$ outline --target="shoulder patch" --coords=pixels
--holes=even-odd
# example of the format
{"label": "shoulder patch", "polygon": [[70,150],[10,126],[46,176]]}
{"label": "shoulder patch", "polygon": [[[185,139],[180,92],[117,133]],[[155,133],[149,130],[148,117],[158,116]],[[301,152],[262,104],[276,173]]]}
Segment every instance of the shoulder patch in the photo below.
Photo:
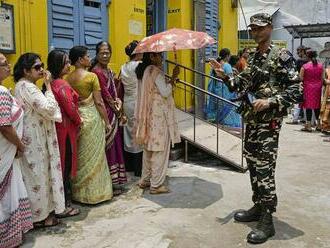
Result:
{"label": "shoulder patch", "polygon": [[286,48],[285,50],[284,48],[280,50],[279,55],[280,59],[284,62],[288,61],[291,57],[292,59],[292,55]]}

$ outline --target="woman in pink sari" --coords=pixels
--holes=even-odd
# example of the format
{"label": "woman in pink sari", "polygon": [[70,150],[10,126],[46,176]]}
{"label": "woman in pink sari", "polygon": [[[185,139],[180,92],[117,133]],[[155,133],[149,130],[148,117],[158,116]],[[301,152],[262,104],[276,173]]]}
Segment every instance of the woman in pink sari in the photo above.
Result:
{"label": "woman in pink sari", "polygon": [[125,166],[124,162],[123,149],[122,130],[119,125],[124,114],[118,110],[122,108],[122,103],[118,95],[115,83],[115,76],[111,69],[108,66],[111,56],[112,50],[110,44],[106,42],[99,42],[96,47],[96,58],[90,70],[95,73],[98,77],[101,89],[102,98],[105,103],[108,116],[111,126],[111,131],[107,134],[106,147],[106,154],[112,180],[114,195],[118,195],[124,192],[123,186],[127,181]]}
{"label": "woman in pink sari", "polygon": [[323,65],[317,61],[317,52],[312,50],[308,50],[307,55],[309,62],[303,65],[300,72],[300,77],[303,82],[304,90],[304,97],[303,108],[306,109],[306,113],[307,121],[304,128],[300,131],[312,132],[312,114],[314,110],[314,112],[317,125],[316,129],[321,130],[319,118],[321,105],[322,84],[324,74]]}
{"label": "woman in pink sari", "polygon": [[141,180],[139,184],[140,188],[145,188],[150,187],[150,194],[157,194],[168,193],[170,192],[167,186],[164,185],[169,161],[170,146],[180,142],[180,137],[175,116],[175,106],[172,94],[172,87],[179,73],[179,67],[175,67],[171,78],[167,79],[162,69],[162,53],[144,53],[142,62],[137,66],[136,71],[137,77],[139,81],[138,86],[137,100],[135,112],[135,142],[143,146],[143,164]]}

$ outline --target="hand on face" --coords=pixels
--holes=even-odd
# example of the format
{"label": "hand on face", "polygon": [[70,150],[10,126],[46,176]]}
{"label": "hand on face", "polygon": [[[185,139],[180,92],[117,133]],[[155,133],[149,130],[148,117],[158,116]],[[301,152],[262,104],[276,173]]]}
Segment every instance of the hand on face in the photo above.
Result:
{"label": "hand on face", "polygon": [[52,80],[52,78],[51,74],[48,70],[44,70],[44,76],[43,74],[44,79],[44,83],[46,84],[47,87],[47,84],[50,84]]}

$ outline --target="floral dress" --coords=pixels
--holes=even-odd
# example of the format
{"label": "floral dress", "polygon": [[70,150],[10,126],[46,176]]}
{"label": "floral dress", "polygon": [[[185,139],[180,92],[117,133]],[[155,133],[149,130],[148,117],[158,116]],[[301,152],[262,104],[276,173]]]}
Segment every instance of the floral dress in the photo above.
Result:
{"label": "floral dress", "polygon": [[33,222],[41,221],[47,218],[50,213],[54,211],[58,214],[65,210],[65,203],[61,167],[61,163],[55,125],[55,121],[61,121],[61,115],[59,107],[52,92],[47,90],[44,96],[39,88],[31,82],[25,79],[20,81],[16,84],[15,93],[17,100],[21,102],[24,110],[24,120],[23,141],[26,145],[26,150],[23,157],[22,174],[27,190],[31,205],[33,217]]}

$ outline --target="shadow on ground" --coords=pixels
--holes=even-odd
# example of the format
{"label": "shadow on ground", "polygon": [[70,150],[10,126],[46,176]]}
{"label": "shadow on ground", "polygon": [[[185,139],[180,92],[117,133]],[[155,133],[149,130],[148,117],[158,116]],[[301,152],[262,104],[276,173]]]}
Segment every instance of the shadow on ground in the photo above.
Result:
{"label": "shadow on ground", "polygon": [[171,193],[167,194],[157,195],[150,195],[148,190],[143,195],[144,198],[156,203],[161,206],[165,208],[198,208],[203,209],[219,200],[223,197],[222,189],[220,184],[215,183],[204,180],[197,177],[170,177],[168,183]]}
{"label": "shadow on ground", "polygon": [[[119,197],[115,197],[110,200],[95,205],[83,204],[76,202],[72,203],[72,207],[80,209],[80,214],[72,217],[61,219],[61,223],[57,226],[44,228],[35,229],[30,231],[26,234],[24,236],[23,248],[30,248],[34,247],[37,238],[46,235],[70,235],[77,230],[77,226],[75,224],[85,220],[88,216],[91,210],[99,207],[106,206],[118,200]],[[129,183],[125,186],[126,193],[121,196],[120,197],[124,197],[125,199],[130,198],[132,194],[131,190],[136,183],[138,179],[130,174],[132,173],[127,173],[130,178]],[[136,193],[134,190],[133,194],[135,197]]]}
{"label": "shadow on ground", "polygon": [[197,148],[195,146],[188,144],[188,162],[191,164],[204,167],[210,167],[214,168],[215,167],[222,170],[237,171],[238,171],[236,168],[222,160],[221,160],[206,152]]}
{"label": "shadow on ground", "polygon": [[59,220],[62,221],[58,225],[51,227],[40,228],[34,229],[28,232],[24,237],[25,241],[23,247],[26,248],[34,247],[35,242],[36,238],[41,236],[48,235],[62,235],[66,233],[72,227],[68,221],[73,222],[81,221],[87,218],[88,214],[91,210],[91,206],[83,204],[79,204],[77,202],[76,204],[72,204],[72,207],[75,207],[80,209],[80,214],[69,218],[64,218]]}
{"label": "shadow on ground", "polygon": [[[273,219],[275,227],[276,232],[275,236],[270,239],[273,240],[289,240],[294,239],[301,236],[304,236],[305,233],[301,230],[292,226],[289,224],[281,220],[274,216]],[[226,224],[232,220],[236,211],[233,211],[225,217],[223,218],[218,217],[217,220],[219,222],[223,225]],[[235,222],[233,223],[238,224],[250,226],[251,230],[256,227],[257,223],[258,222],[243,223]]]}

